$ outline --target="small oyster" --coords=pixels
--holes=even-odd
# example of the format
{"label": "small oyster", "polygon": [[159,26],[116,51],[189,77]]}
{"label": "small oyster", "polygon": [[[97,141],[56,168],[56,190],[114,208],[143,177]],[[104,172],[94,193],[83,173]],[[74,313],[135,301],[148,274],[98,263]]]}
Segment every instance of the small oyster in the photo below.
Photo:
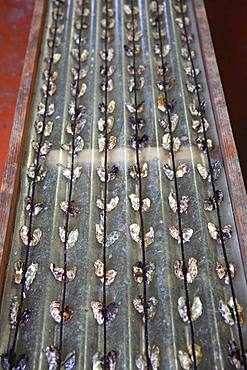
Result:
{"label": "small oyster", "polygon": [[75,139],[73,145],[72,140],[70,143],[64,144],[61,145],[61,148],[66,151],[71,155],[76,155],[82,151],[84,147],[84,141],[82,137],[78,135]]}
{"label": "small oyster", "polygon": [[164,113],[167,113],[167,103],[165,97],[163,95],[159,95],[157,99],[157,105],[159,110]]}
{"label": "small oyster", "polygon": [[65,168],[67,169],[63,170],[63,175],[69,180],[71,180],[71,177],[73,182],[77,182],[76,181],[81,175],[82,171],[82,167],[79,167],[79,166],[74,169],[73,174],[71,174],[71,169]]}
{"label": "small oyster", "polygon": [[[187,351],[178,350],[178,356],[181,367],[185,370],[191,370],[193,367],[193,363],[194,361],[192,351],[192,347],[190,344],[187,348]],[[199,365],[202,359],[203,355],[201,348],[198,344],[195,344],[195,349],[196,365]]]}
{"label": "small oyster", "polygon": [[224,199],[224,193],[220,190],[216,190],[215,192],[215,196],[206,198],[203,204],[203,207],[205,211],[212,211],[216,209],[217,207],[217,203],[219,206]]}
{"label": "small oyster", "polygon": [[[109,247],[115,243],[119,238],[119,233],[118,231],[114,231],[112,232],[106,236],[105,246],[108,247]],[[100,223],[101,224],[96,224],[96,239],[99,244],[104,245],[104,226]]]}
{"label": "small oyster", "polygon": [[36,276],[36,275],[38,268],[38,263],[31,263],[27,269],[26,271],[25,278],[25,286],[26,290],[29,290]]}
{"label": "small oyster", "polygon": [[114,302],[110,304],[104,309],[103,304],[100,302],[96,301],[92,301],[91,304],[91,306],[95,320],[97,321],[98,325],[102,325],[104,322],[105,319],[107,324],[108,324],[112,322],[115,319],[118,312],[118,305]]}
{"label": "small oyster", "polygon": [[[50,270],[52,273],[55,279],[60,282],[63,280],[64,280],[64,269],[61,267],[56,266],[54,263],[51,263],[50,266]],[[69,282],[74,280],[76,273],[77,269],[76,267],[68,268],[67,266],[67,281]]]}
{"label": "small oyster", "polygon": [[[131,202],[132,208],[136,211],[138,211],[140,207],[140,203],[139,198],[136,194],[131,194],[130,193],[129,198]],[[146,212],[150,209],[151,203],[149,198],[146,198],[142,200],[142,212]]]}
{"label": "small oyster", "polygon": [[44,141],[42,145],[40,146],[39,142],[33,140],[32,142],[32,146],[35,152],[40,154],[40,157],[46,157],[46,156],[49,152],[52,146],[52,143],[48,141]]}
{"label": "small oyster", "polygon": [[212,239],[216,240],[218,244],[221,244],[221,235],[225,244],[232,236],[232,229],[231,225],[227,225],[223,227],[221,233],[220,232],[219,228],[214,224],[210,222],[208,224],[208,230],[210,235]]}
{"label": "small oyster", "polygon": [[[156,313],[158,302],[158,300],[154,297],[150,297],[147,302],[147,318],[148,320],[153,319]],[[133,300],[133,305],[136,311],[142,315],[143,322],[144,320],[145,322],[144,305],[144,298],[141,296],[139,296]]]}
{"label": "small oyster", "polygon": [[177,137],[173,137],[173,145],[171,145],[171,135],[168,133],[166,133],[162,138],[162,146],[165,150],[169,151],[174,150],[172,151],[176,152],[180,149],[181,143],[180,139]]}
{"label": "small oyster", "polygon": [[126,103],[126,107],[129,112],[132,113],[136,113],[134,112],[141,113],[144,111],[144,101],[140,102],[136,107],[135,104],[131,103],[133,104],[129,103]]}
{"label": "small oyster", "polygon": [[41,134],[43,131],[44,136],[46,137],[50,136],[53,129],[53,123],[52,121],[48,121],[45,125],[45,128],[42,121],[35,121],[35,124],[34,124],[36,131],[37,134]]}
{"label": "small oyster", "polygon": [[[140,235],[140,227],[138,224],[134,223],[135,224],[131,224],[129,228],[130,230],[130,234],[133,240],[140,244],[140,247],[142,242]],[[148,233],[147,232],[144,238],[145,247],[149,246],[150,245],[154,242],[154,230],[151,226],[150,229]]]}
{"label": "small oyster", "polygon": [[[192,283],[194,281],[198,274],[198,270],[197,261],[194,257],[190,257],[188,261],[186,276],[187,280],[188,283]],[[183,262],[180,260],[176,260],[174,264],[174,272],[176,276],[178,279],[183,280],[184,278],[183,266]]]}
{"label": "small oyster", "polygon": [[[102,283],[104,282],[104,263],[99,259],[94,263],[95,273],[98,278],[99,276]],[[106,285],[109,286],[113,283],[116,277],[117,273],[117,271],[113,269],[111,269],[106,271]]]}
{"label": "small oyster", "polygon": [[[231,326],[237,323],[237,317],[233,298],[232,296],[227,304],[220,300],[219,303],[218,309],[225,323]],[[236,305],[237,307],[238,317],[240,325],[244,324],[245,318],[244,311],[242,306],[238,303],[237,299],[235,299]]]}
{"label": "small oyster", "polygon": [[117,103],[113,100],[111,100],[108,105],[107,110],[109,114],[113,114],[115,110],[116,104]]}
{"label": "small oyster", "polygon": [[[117,142],[117,138],[116,137],[111,135],[111,136],[108,137],[107,143],[107,149],[110,150],[114,149],[114,146],[115,148]],[[103,134],[99,134],[98,138],[98,142],[99,152],[103,152],[105,149],[105,138]]]}
{"label": "small oyster", "polygon": [[[114,351],[112,351],[107,354],[106,365],[106,369],[109,370],[114,370],[116,369],[117,361],[117,353]],[[97,352],[93,357],[93,370],[104,370],[104,357],[101,353]]]}
{"label": "small oyster", "polygon": [[[229,282],[229,276],[228,276],[226,264],[223,262],[221,262],[217,261],[216,266],[216,273],[220,280],[224,279],[225,282],[228,286]],[[229,264],[229,268],[232,281],[235,277],[236,273],[236,267],[234,264],[230,263]]]}
{"label": "small oyster", "polygon": [[33,216],[37,216],[44,208],[44,207],[43,203],[39,202],[40,203],[33,204],[33,208],[32,205],[32,200],[30,196],[28,196],[25,199],[26,208],[25,206],[26,212],[27,210],[30,216],[31,212],[31,207],[32,209],[32,214]]}
{"label": "small oyster", "polygon": [[[174,213],[177,212],[178,208],[177,202],[176,200],[176,196],[174,192],[170,192],[168,197],[169,205],[171,209]],[[188,196],[182,196],[180,201],[179,204],[180,213],[182,213],[186,212],[188,208],[189,198]]]}
{"label": "small oyster", "polygon": [[[67,237],[66,244],[66,248],[69,249],[75,246],[75,244],[77,241],[79,236],[79,232],[78,229],[75,229],[69,232],[67,230]],[[65,227],[59,227],[59,233],[60,239],[62,243],[65,243],[66,235]]]}
{"label": "small oyster", "polygon": [[[119,197],[117,196],[113,198],[112,198],[109,203],[107,203],[106,207],[106,211],[109,212],[110,212],[117,207],[117,206],[119,202]],[[102,199],[97,199],[96,204],[99,209],[104,210],[104,200]]]}
{"label": "small oyster", "polygon": [[[178,178],[182,178],[187,172],[187,168],[186,164],[182,163],[183,164],[178,165],[176,169],[176,177]],[[164,164],[163,169],[164,172],[167,178],[171,181],[174,179],[174,172],[168,164]]]}
{"label": "small oyster", "polygon": [[13,328],[15,328],[17,322],[17,318],[19,309],[19,300],[17,296],[16,296],[12,298],[10,302],[9,315],[8,315],[10,327]]}
{"label": "small oyster", "polygon": [[42,231],[38,228],[33,231],[29,241],[29,229],[27,226],[23,225],[20,230],[20,237],[22,241],[25,246],[28,246],[28,242],[29,244],[29,245],[34,247],[35,246],[40,242],[42,235]]}
{"label": "small oyster", "polygon": [[[137,164],[133,164],[135,165],[130,166],[129,171],[130,176],[134,179],[138,179],[139,177],[139,173]],[[140,174],[141,178],[146,178],[148,175],[148,165],[145,161],[144,163],[140,165]]]}
{"label": "small oyster", "polygon": [[[115,165],[112,166],[112,167],[107,170],[107,182],[109,182],[115,180],[119,171],[118,167]],[[97,174],[101,182],[105,182],[106,175],[104,166],[100,166],[102,167],[98,167],[96,171],[97,171]]]}
{"label": "small oyster", "polygon": [[56,347],[52,346],[49,346],[45,348],[44,347],[43,351],[46,356],[46,357],[48,364],[48,370],[56,370],[58,367],[60,358],[58,349]]}
{"label": "small oyster", "polygon": [[149,232],[145,234],[144,243],[145,241],[145,247],[149,246],[150,245],[154,242],[154,230],[151,226]]}
{"label": "small oyster", "polygon": [[206,167],[199,163],[197,165],[197,169],[199,173],[203,180],[209,179],[207,180],[210,181],[211,181],[211,177],[209,172],[206,168]]}
{"label": "small oyster", "polygon": [[[60,302],[56,301],[52,301],[52,302],[50,306],[50,313],[53,319],[58,323],[62,322],[61,321],[62,308]],[[70,306],[66,306],[64,309],[63,316],[63,321],[64,323],[72,319],[73,315],[73,311],[71,307]]]}
{"label": "small oyster", "polygon": [[[184,228],[182,231],[183,241],[184,243],[189,242],[193,234],[193,229],[189,228]],[[178,229],[174,225],[170,227],[169,230],[171,236],[178,241],[178,244],[182,243],[181,242],[180,233]]]}
{"label": "small oyster", "polygon": [[241,369],[243,364],[242,357],[241,359],[241,354],[239,349],[237,346],[235,341],[229,341],[228,344],[228,358],[231,365],[235,367],[235,369]]}
{"label": "small oyster", "polygon": [[140,284],[143,282],[144,278],[144,274],[145,272],[146,282],[149,285],[151,282],[153,278],[155,271],[155,265],[156,264],[147,262],[146,261],[145,268],[143,268],[143,263],[140,261],[139,261],[134,264],[132,269],[133,273],[134,280],[139,284]]}
{"label": "small oyster", "polygon": [[[199,297],[195,297],[193,300],[192,307],[191,305],[190,312],[190,316],[192,321],[194,321],[198,319],[202,314],[202,312],[203,308],[202,303]],[[189,322],[189,318],[186,304],[186,300],[185,297],[180,297],[178,300],[178,311],[181,318],[184,322]]]}
{"label": "small oyster", "polygon": [[140,231],[140,226],[138,224],[134,223],[135,224],[131,224],[129,228],[130,229],[130,233],[131,237],[134,241],[138,243],[140,240],[140,235],[139,237]]}
{"label": "small oyster", "polygon": [[[158,346],[156,345],[150,346],[149,344],[148,353],[151,367],[150,370],[158,370],[160,367],[160,351]],[[136,358],[136,360],[135,361],[137,369],[140,370],[145,370],[147,369],[146,356],[147,355],[141,354]]]}
{"label": "small oyster", "polygon": [[22,280],[23,276],[24,262],[20,261],[16,261],[18,262],[15,262],[14,267],[13,280],[16,284],[20,284]]}
{"label": "small oyster", "polygon": [[67,214],[68,214],[73,217],[76,216],[78,216],[80,213],[80,209],[77,205],[76,207],[73,200],[72,202],[71,200],[70,205],[68,201],[62,201],[60,204],[60,206],[61,210]]}

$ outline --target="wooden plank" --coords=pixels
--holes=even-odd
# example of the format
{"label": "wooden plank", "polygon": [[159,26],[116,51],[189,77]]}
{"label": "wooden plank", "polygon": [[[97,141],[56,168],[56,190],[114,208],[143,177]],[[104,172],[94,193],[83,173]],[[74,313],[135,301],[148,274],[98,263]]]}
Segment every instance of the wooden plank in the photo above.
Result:
{"label": "wooden plank", "polygon": [[25,137],[25,128],[27,124],[27,119],[29,114],[32,97],[32,92],[35,81],[41,42],[45,17],[44,17],[47,5],[47,0],[36,0],[32,20],[27,48],[17,101],[13,125],[9,145],[9,150],[3,179],[0,192],[0,202],[1,206],[0,219],[0,301],[4,283],[5,272],[9,255],[12,235],[20,182],[20,172],[22,160],[22,150]]}
{"label": "wooden plank", "polygon": [[213,110],[223,159],[233,211],[239,240],[246,278],[247,278],[247,197],[241,170],[237,151],[233,135],[225,99],[220,77],[215,54],[207,17],[203,0],[193,0],[194,8],[197,24],[198,31],[206,73]]}

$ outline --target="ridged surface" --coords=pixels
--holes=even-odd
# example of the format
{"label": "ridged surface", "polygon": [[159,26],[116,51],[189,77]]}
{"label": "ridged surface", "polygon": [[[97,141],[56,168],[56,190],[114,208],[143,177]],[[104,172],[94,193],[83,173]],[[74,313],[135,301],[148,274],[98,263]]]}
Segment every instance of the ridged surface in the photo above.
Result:
{"label": "ridged surface", "polygon": [[[181,258],[179,245],[169,234],[169,227],[177,224],[177,215],[171,211],[167,198],[174,185],[165,176],[162,168],[165,162],[171,164],[169,153],[161,147],[164,130],[157,121],[162,115],[157,109],[156,66],[158,60],[153,51],[154,41],[152,35],[153,30],[149,21],[152,15],[149,9],[150,1],[136,1],[140,13],[135,17],[143,34],[138,63],[147,66],[144,74],[145,86],[138,94],[139,101],[145,100],[145,109],[142,115],[146,122],[143,132],[149,136],[149,145],[139,153],[141,160],[149,164],[149,175],[143,182],[143,195],[151,199],[151,210],[144,215],[145,233],[152,226],[155,232],[155,241],[146,250],[147,260],[155,263],[156,269],[154,277],[147,289],[147,297],[155,296],[159,301],[156,315],[148,324],[149,343],[160,347],[160,369],[180,369],[177,356],[178,350],[184,350],[191,341],[189,327],[178,316],[177,299],[184,294],[183,282],[177,280],[173,271],[174,260]],[[205,155],[200,153],[194,144],[195,134],[191,127],[191,118],[188,108],[190,98],[185,86],[186,78],[180,51],[181,46],[178,28],[175,23],[176,14],[171,0],[164,3],[164,13],[160,16],[167,33],[164,43],[170,43],[171,50],[166,58],[175,79],[173,90],[168,91],[168,100],[177,99],[176,111],[179,116],[178,126],[174,134],[182,139],[182,147],[175,155],[177,163],[185,162],[190,170],[179,182],[179,193],[190,197],[189,211],[181,216],[183,227],[193,228],[194,233],[189,244],[185,244],[186,259],[192,256],[198,260],[199,272],[193,284],[189,284],[189,297],[199,296],[203,304],[203,315],[193,323],[196,343],[201,345],[204,354],[199,369],[231,369],[227,356],[227,341],[235,339],[238,344],[238,332],[236,326],[230,327],[225,325],[218,311],[219,299],[227,301],[231,296],[229,287],[217,278],[215,271],[216,259],[222,259],[221,247],[210,238],[207,229],[207,222],[218,223],[215,212],[208,213],[203,210],[203,200],[210,195],[210,185],[201,179],[196,169],[198,161],[206,164]],[[104,1],[90,0],[90,26],[85,35],[88,41],[89,58],[84,64],[90,69],[86,78],[87,90],[81,101],[85,109],[86,126],[81,133],[86,145],[76,159],[76,165],[83,166],[83,171],[74,188],[72,198],[81,208],[81,215],[70,223],[70,228],[79,227],[79,238],[74,248],[68,251],[68,265],[78,267],[75,280],[67,284],[66,304],[70,304],[74,311],[73,319],[64,325],[63,356],[72,350],[76,351],[76,369],[91,369],[93,354],[103,351],[103,330],[94,319],[90,305],[93,300],[102,301],[102,285],[94,273],[94,262],[102,256],[102,248],[97,242],[95,236],[95,224],[99,222],[100,211],[96,206],[96,199],[102,194],[103,188],[96,173],[96,168],[103,163],[102,155],[98,153],[98,136],[97,121],[101,117],[97,105],[103,100],[99,85],[101,81],[99,51],[104,48],[104,42],[101,38],[101,12]],[[133,299],[143,292],[142,285],[137,286],[132,275],[132,265],[141,259],[141,249],[129,236],[129,225],[140,220],[131,207],[128,194],[138,192],[138,183],[131,179],[128,173],[129,166],[135,162],[135,151],[128,146],[129,137],[134,134],[127,121],[129,114],[125,107],[131,96],[128,90],[129,75],[127,69],[131,59],[124,55],[125,31],[124,23],[129,19],[123,11],[123,6],[131,2],[115,0],[109,3],[115,10],[114,42],[115,56],[112,62],[117,67],[113,77],[114,90],[109,93],[109,100],[116,100],[115,121],[112,133],[117,137],[117,146],[108,153],[108,166],[115,164],[120,168],[118,178],[108,184],[108,198],[119,195],[120,201],[117,207],[107,215],[107,231],[119,230],[120,236],[118,241],[107,249],[107,267],[115,269],[118,273],[114,282],[107,290],[107,303],[116,302],[119,306],[118,316],[107,328],[107,351],[115,350],[118,354],[117,369],[136,369],[135,358],[144,351],[143,324],[132,303]],[[38,262],[39,266],[37,275],[23,305],[32,309],[32,315],[25,328],[20,328],[16,349],[18,354],[27,353],[29,360],[28,369],[44,369],[48,367],[42,348],[58,343],[59,327],[50,316],[49,307],[52,300],[62,300],[62,285],[55,280],[49,270],[50,262],[63,265],[63,246],[59,239],[58,227],[64,225],[64,215],[58,204],[67,198],[68,183],[62,174],[63,166],[69,166],[69,156],[59,148],[61,143],[68,142],[70,138],[64,131],[68,121],[68,107],[70,100],[71,67],[76,65],[70,53],[73,43],[76,1],[68,1],[66,7],[64,38],[61,48],[62,58],[58,65],[57,93],[49,100],[55,104],[54,127],[50,140],[53,144],[47,159],[48,172],[44,181],[37,186],[35,202],[42,201],[48,208],[34,219],[34,226],[42,228],[43,234],[40,244],[30,250],[30,262]],[[19,228],[28,221],[24,208],[24,199],[27,194],[28,184],[25,171],[33,160],[32,140],[36,137],[33,124],[36,119],[37,106],[41,100],[40,86],[44,67],[43,56],[47,54],[47,42],[48,32],[46,27],[41,54],[28,135],[25,150],[20,194],[11,253],[2,303],[0,327],[0,353],[6,352],[10,334],[8,315],[10,299],[21,291],[12,281],[13,265],[20,257],[24,258],[25,246],[20,244]],[[224,191],[225,198],[220,207],[223,225],[232,224],[233,236],[226,246],[229,260],[237,266],[237,275],[233,281],[237,298],[243,307],[247,306],[246,284],[224,171],[217,183],[217,187]],[[207,104],[207,118],[210,124],[209,137],[213,138],[215,149],[210,153],[213,160],[222,160],[202,62],[192,6],[188,8],[195,40],[193,47],[197,55],[196,64],[201,70],[199,81],[203,86],[203,95]],[[242,328],[245,346],[247,330],[245,323]],[[50,8],[45,23],[50,26]]]}

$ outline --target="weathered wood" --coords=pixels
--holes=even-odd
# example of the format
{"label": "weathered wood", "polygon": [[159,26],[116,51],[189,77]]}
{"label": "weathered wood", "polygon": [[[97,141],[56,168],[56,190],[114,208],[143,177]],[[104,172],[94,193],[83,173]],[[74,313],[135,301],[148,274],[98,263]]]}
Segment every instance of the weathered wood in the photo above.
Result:
{"label": "weathered wood", "polygon": [[233,135],[225,99],[220,77],[210,31],[205,8],[203,0],[193,0],[194,8],[197,24],[198,32],[205,68],[211,101],[221,148],[228,185],[239,240],[246,278],[247,278],[247,197],[241,170],[237,151]]}
{"label": "weathered wood", "polygon": [[32,92],[35,81],[36,72],[37,68],[44,23],[47,0],[36,0],[32,20],[27,49],[25,57],[23,70],[17,100],[15,113],[12,131],[9,144],[9,150],[3,179],[1,187],[0,196],[1,211],[0,214],[0,300],[2,293],[6,268],[8,261],[13,230],[14,220],[20,182],[20,171],[22,160],[23,145],[25,138],[26,127],[32,98]]}

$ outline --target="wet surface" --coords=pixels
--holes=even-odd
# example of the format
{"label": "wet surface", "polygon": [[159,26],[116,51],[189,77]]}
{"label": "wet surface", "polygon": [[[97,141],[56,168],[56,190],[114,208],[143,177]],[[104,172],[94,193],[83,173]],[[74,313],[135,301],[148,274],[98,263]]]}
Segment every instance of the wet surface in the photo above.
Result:
{"label": "wet surface", "polygon": [[[247,37],[246,20],[247,8],[247,4],[245,0],[239,0],[236,7],[236,2],[225,2],[225,0],[205,0],[205,4],[219,68],[229,112],[234,135],[239,155],[243,176],[247,185],[247,159],[245,147],[247,139],[246,121],[247,117],[244,107],[247,76],[247,47],[246,43]],[[1,146],[0,147],[0,184],[4,172],[5,162],[8,151],[8,144],[11,131],[16,100],[19,87],[20,79],[30,26],[34,2],[34,0],[5,0],[0,2],[0,107]],[[225,47],[224,40],[227,40],[227,47]]]}
{"label": "wet surface", "polygon": [[[174,184],[166,178],[162,168],[165,163],[172,166],[169,150],[162,148],[163,128],[159,123],[159,118],[164,117],[164,112],[156,107],[162,93],[156,87],[158,55],[153,54],[155,43],[152,26],[149,21],[152,15],[146,0],[142,8],[138,0],[140,12],[136,17],[138,28],[143,32],[138,64],[145,64],[145,85],[138,93],[138,101],[145,100],[145,108],[142,116],[146,122],[143,132],[149,136],[148,146],[140,152],[141,162],[148,161],[148,175],[143,181],[142,195],[151,199],[151,208],[144,217],[145,233],[152,227],[155,233],[154,242],[147,249],[147,260],[155,264],[156,270],[152,282],[147,289],[148,299],[155,297],[159,301],[156,316],[148,322],[149,344],[159,346],[161,354],[161,369],[173,370],[180,368],[177,356],[179,350],[187,351],[191,340],[190,329],[178,314],[177,302],[185,293],[182,279],[178,280],[173,271],[174,262],[181,258],[179,238],[171,237],[171,227],[177,227],[177,205],[172,209],[168,202],[169,193],[174,191]],[[213,362],[214,369],[230,369],[227,357],[227,343],[229,339],[238,340],[237,327],[225,325],[218,311],[219,299],[228,303],[230,296],[229,287],[216,276],[215,269],[216,260],[223,258],[217,235],[213,238],[207,233],[208,222],[218,223],[216,212],[204,212],[203,202],[206,197],[212,196],[210,183],[199,176],[196,165],[200,162],[207,166],[207,158],[193,145],[197,134],[191,129],[190,95],[185,86],[188,77],[184,71],[185,62],[181,55],[181,36],[176,23],[177,14],[169,0],[161,18],[168,36],[164,42],[171,47],[167,60],[176,79],[174,86],[168,94],[169,100],[177,99],[176,111],[179,116],[179,123],[174,134],[182,140],[181,149],[175,155],[176,165],[184,162],[189,172],[178,183],[179,199],[186,194],[190,200],[188,211],[181,214],[183,231],[193,228],[193,236],[187,237],[185,250],[186,258],[193,257],[197,259],[199,268],[198,276],[189,286],[191,301],[198,296],[203,303],[203,314],[194,324],[196,344],[200,344],[204,355],[200,369],[209,369]],[[97,148],[99,111],[98,106],[103,99],[99,88],[102,78],[98,73],[101,62],[98,56],[104,47],[104,43],[100,37],[101,2],[91,0],[90,5],[90,27],[86,39],[89,55],[85,64],[88,68],[88,74],[85,79],[88,89],[82,98],[87,123],[82,133],[86,148],[76,157],[76,166],[81,166],[83,171],[73,187],[73,199],[82,210],[79,219],[70,219],[69,231],[78,228],[78,241],[68,252],[68,265],[77,267],[76,278],[67,285],[66,304],[73,305],[73,318],[65,325],[62,353],[63,357],[69,352],[76,350],[77,369],[89,369],[95,352],[102,351],[104,342],[102,331],[92,314],[92,303],[102,300],[102,286],[94,272],[94,262],[102,256],[102,249],[95,237],[95,224],[100,222],[100,212],[96,205],[96,200],[104,195],[103,186],[97,175],[97,168],[105,163]],[[75,67],[75,61],[70,52],[76,31],[73,26],[76,15],[75,2],[68,1],[61,46],[57,49],[62,55],[58,67],[57,93],[48,100],[55,105],[54,128],[49,140],[54,145],[44,161],[47,168],[47,176],[37,186],[34,202],[45,202],[45,210],[31,221],[31,227],[41,229],[43,233],[39,245],[30,248],[29,262],[39,263],[37,274],[31,288],[26,294],[24,306],[32,309],[31,319],[19,332],[16,349],[18,353],[28,354],[30,368],[47,368],[42,349],[58,344],[59,327],[50,314],[50,304],[55,300],[61,301],[62,285],[56,281],[49,270],[51,262],[63,266],[64,251],[58,231],[64,223],[64,215],[59,206],[61,202],[68,199],[68,182],[64,176],[64,166],[70,169],[71,161],[69,154],[61,150],[61,143],[67,143],[70,138],[66,129],[69,119],[68,110],[71,99],[71,67]],[[107,217],[107,234],[118,230],[119,238],[107,251],[107,268],[114,268],[118,274],[113,284],[107,288],[107,304],[114,302],[119,306],[119,313],[107,331],[107,349],[118,352],[118,369],[134,369],[136,356],[144,353],[144,333],[142,319],[133,308],[133,300],[144,291],[133,279],[132,265],[142,259],[141,250],[129,233],[130,226],[140,221],[127,196],[138,191],[138,183],[129,177],[129,167],[135,163],[135,154],[128,144],[133,131],[128,123],[128,112],[125,105],[132,97],[128,88],[128,72],[129,57],[120,52],[126,42],[125,25],[130,16],[121,10],[129,1],[112,1],[115,10],[116,32],[112,45],[116,51],[114,61],[117,67],[113,79],[114,90],[108,96],[116,101],[115,122],[112,133],[117,136],[117,146],[108,156],[108,166],[117,165],[119,169],[118,177],[108,185],[109,198],[120,196],[119,205]],[[12,341],[13,333],[10,329],[8,319],[9,301],[16,295],[20,295],[20,288],[12,283],[13,267],[17,260],[25,258],[27,252],[25,237],[20,240],[19,233],[30,220],[24,200],[33,185],[26,177],[26,171],[35,158],[32,142],[37,136],[33,125],[37,117],[37,107],[42,99],[40,86],[43,82],[42,72],[47,65],[43,58],[47,53],[48,26],[51,19],[51,8],[47,18],[29,124],[28,137],[25,151],[14,236],[3,299],[0,327],[4,339],[0,345],[0,353],[6,350]],[[237,274],[234,283],[237,296],[245,309],[247,301],[243,269],[225,175],[223,170],[217,184],[226,197],[220,207],[223,226],[232,224],[233,235],[227,246],[227,254],[237,267]],[[214,119],[209,97],[198,37],[192,45],[197,55],[196,62],[201,71],[199,82],[203,85],[203,96],[207,103],[207,118],[210,124],[209,137],[213,139],[215,147],[211,155],[212,159],[222,161]],[[193,9],[189,7],[188,15],[191,19],[191,31],[196,35]],[[242,329],[246,342],[246,323]]]}

